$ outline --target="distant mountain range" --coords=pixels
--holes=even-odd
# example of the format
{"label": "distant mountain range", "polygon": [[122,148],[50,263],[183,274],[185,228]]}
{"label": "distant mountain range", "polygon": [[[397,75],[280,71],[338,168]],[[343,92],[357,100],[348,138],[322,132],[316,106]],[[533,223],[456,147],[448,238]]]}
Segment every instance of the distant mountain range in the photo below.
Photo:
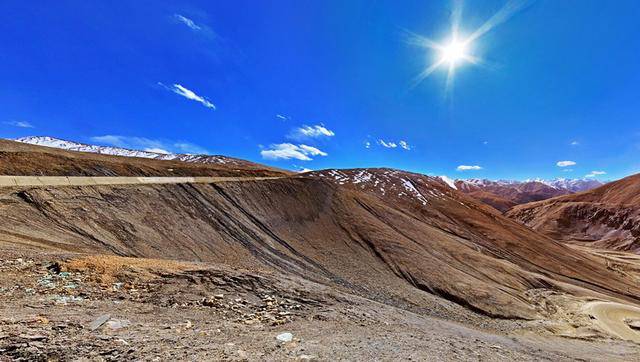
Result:
{"label": "distant mountain range", "polygon": [[593,179],[569,179],[561,178],[553,180],[546,180],[538,179],[521,181],[505,180],[494,181],[485,179],[452,180],[446,177],[440,177],[448,185],[473,197],[503,212],[517,205],[524,204],[530,202],[543,200],[559,196],[590,190],[603,185],[603,182]]}
{"label": "distant mountain range", "polygon": [[[562,178],[551,180],[536,179],[523,181],[503,180],[494,181],[485,179],[454,180],[445,176],[441,176],[437,179],[453,188],[463,192],[503,212],[517,205],[588,190],[601,186],[603,182],[592,179],[568,179]],[[224,156],[163,153],[141,150],[136,150],[118,147],[93,145],[87,144],[46,136],[30,136],[14,140],[23,143],[80,152],[85,152],[109,155],[164,160],[174,160],[195,163],[242,165],[247,161]]]}
{"label": "distant mountain range", "polygon": [[247,162],[245,161],[225,156],[213,155],[202,155],[184,154],[162,153],[139,150],[135,150],[118,147],[91,145],[56,138],[47,136],[32,136],[15,139],[15,141],[28,144],[62,149],[71,151],[95,153],[109,155],[165,160],[175,160],[187,162],[202,163],[235,164],[241,164]]}
{"label": "distant mountain range", "polygon": [[552,180],[538,179],[529,179],[524,181],[504,180],[499,180],[495,181],[486,179],[461,179],[455,180],[456,187],[459,187],[461,191],[470,190],[477,188],[496,187],[514,187],[516,186],[542,184],[558,190],[573,192],[580,192],[589,190],[604,184],[605,183],[595,179],[584,178],[580,179],[557,178]]}

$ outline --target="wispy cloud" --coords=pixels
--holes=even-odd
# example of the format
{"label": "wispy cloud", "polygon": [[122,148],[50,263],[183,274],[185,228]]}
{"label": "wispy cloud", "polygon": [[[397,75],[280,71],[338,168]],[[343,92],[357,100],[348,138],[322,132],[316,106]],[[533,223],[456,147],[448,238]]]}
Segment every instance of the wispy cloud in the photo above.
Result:
{"label": "wispy cloud", "polygon": [[174,18],[188,27],[193,30],[196,31],[202,30],[202,27],[198,25],[191,19],[179,14],[174,14]]}
{"label": "wispy cloud", "polygon": [[35,128],[32,124],[26,121],[7,121],[2,123],[4,123],[4,124],[16,127],[23,128]]}
{"label": "wispy cloud", "polygon": [[266,159],[273,160],[286,159],[284,160],[295,159],[303,161],[311,161],[313,156],[327,156],[328,154],[317,148],[303,144],[296,145],[289,143],[284,143],[280,144],[273,144],[267,149],[261,151],[261,156]]}
{"label": "wispy cloud", "polygon": [[315,156],[327,156],[328,154],[318,149],[318,148],[302,144],[298,146],[308,154]]}
{"label": "wispy cloud", "polygon": [[167,148],[165,144],[159,140],[155,140],[143,137],[135,137],[116,135],[105,135],[101,136],[95,136],[90,138],[91,141],[97,143],[112,146],[124,148],[144,150],[153,149],[163,149],[163,150]]}
{"label": "wispy cloud", "polygon": [[208,150],[204,148],[194,144],[186,142],[177,142],[172,145],[181,153],[194,154],[209,154]]}
{"label": "wispy cloud", "polygon": [[396,148],[398,147],[397,143],[390,141],[385,141],[381,139],[379,139],[378,142],[378,144],[386,148]]}
{"label": "wispy cloud", "polygon": [[572,146],[577,146],[581,144],[577,141],[575,140],[573,141],[571,141],[570,144]]}
{"label": "wispy cloud", "polygon": [[292,167],[296,172],[301,173],[310,172],[315,170],[307,168],[306,167],[294,164]]}
{"label": "wispy cloud", "polygon": [[604,175],[607,173],[604,171],[592,171],[588,174],[584,176],[590,178],[595,177],[600,175]]}
{"label": "wispy cloud", "polygon": [[291,119],[289,116],[280,114],[276,114],[276,116],[275,117],[284,121]]}
{"label": "wispy cloud", "polygon": [[403,149],[408,151],[412,149],[411,145],[406,141],[405,140],[401,140],[397,142],[393,141],[386,141],[382,139],[377,140],[377,144],[385,148],[387,148],[394,149],[399,147]]}
{"label": "wispy cloud", "polygon": [[559,167],[564,167],[573,166],[577,164],[576,162],[567,160],[568,161],[559,161],[555,164]]}
{"label": "wispy cloud", "polygon": [[287,137],[288,138],[296,140],[301,140],[306,139],[328,137],[332,137],[336,134],[331,130],[327,129],[324,125],[320,125],[308,126],[307,125],[293,129]]}
{"label": "wispy cloud", "polygon": [[217,109],[214,104],[204,97],[197,94],[193,91],[185,87],[180,84],[174,84],[169,87],[160,82],[157,83],[164,88],[177,94],[190,100],[192,100],[202,104],[203,105],[208,108],[215,110]]}
{"label": "wispy cloud", "polygon": [[149,152],[164,154],[170,154],[170,152],[164,149],[160,148],[145,148],[144,151]]}
{"label": "wispy cloud", "polygon": [[369,141],[365,141],[364,144],[365,148],[369,149],[371,146],[371,142]]}
{"label": "wispy cloud", "polygon": [[477,165],[460,165],[455,169],[458,171],[478,170],[482,170],[483,169],[481,166]]}
{"label": "wispy cloud", "polygon": [[142,137],[137,137],[117,135],[104,135],[102,136],[95,136],[90,138],[91,141],[100,144],[136,150],[143,150],[149,152],[162,153],[166,154],[171,153],[204,154],[209,154],[209,152],[204,148],[188,142],[176,141],[164,141]]}

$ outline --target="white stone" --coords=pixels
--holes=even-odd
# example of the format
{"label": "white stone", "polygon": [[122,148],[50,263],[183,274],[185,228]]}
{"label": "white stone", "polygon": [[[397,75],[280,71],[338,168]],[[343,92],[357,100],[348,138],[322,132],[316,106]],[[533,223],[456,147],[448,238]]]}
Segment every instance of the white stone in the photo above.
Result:
{"label": "white stone", "polygon": [[276,339],[279,341],[284,342],[291,342],[293,338],[293,334],[288,332],[286,332],[278,335],[277,335]]}

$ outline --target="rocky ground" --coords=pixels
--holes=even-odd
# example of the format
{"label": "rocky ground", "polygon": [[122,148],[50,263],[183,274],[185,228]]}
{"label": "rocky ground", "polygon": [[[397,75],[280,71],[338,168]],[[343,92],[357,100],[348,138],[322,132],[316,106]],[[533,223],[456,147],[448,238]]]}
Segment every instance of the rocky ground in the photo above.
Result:
{"label": "rocky ground", "polygon": [[[4,250],[0,262],[0,360],[345,360],[555,360],[635,360],[640,350],[635,344],[602,338],[576,339],[559,338],[543,332],[540,321],[505,321],[482,328],[418,314],[344,293],[329,287],[303,280],[258,270],[235,270],[219,265],[156,260],[70,254],[22,253]],[[482,316],[473,316],[465,320],[482,321]]]}

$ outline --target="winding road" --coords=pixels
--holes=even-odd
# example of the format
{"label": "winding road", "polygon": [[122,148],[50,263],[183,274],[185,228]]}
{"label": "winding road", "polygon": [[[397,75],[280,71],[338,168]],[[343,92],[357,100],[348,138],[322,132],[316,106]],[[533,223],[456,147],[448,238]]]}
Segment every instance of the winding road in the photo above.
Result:
{"label": "winding road", "polygon": [[627,320],[640,321],[640,308],[623,304],[610,302],[589,302],[584,307],[584,312],[596,318],[596,323],[605,331],[620,338],[638,343],[640,343],[640,331],[632,329],[628,324]]}

